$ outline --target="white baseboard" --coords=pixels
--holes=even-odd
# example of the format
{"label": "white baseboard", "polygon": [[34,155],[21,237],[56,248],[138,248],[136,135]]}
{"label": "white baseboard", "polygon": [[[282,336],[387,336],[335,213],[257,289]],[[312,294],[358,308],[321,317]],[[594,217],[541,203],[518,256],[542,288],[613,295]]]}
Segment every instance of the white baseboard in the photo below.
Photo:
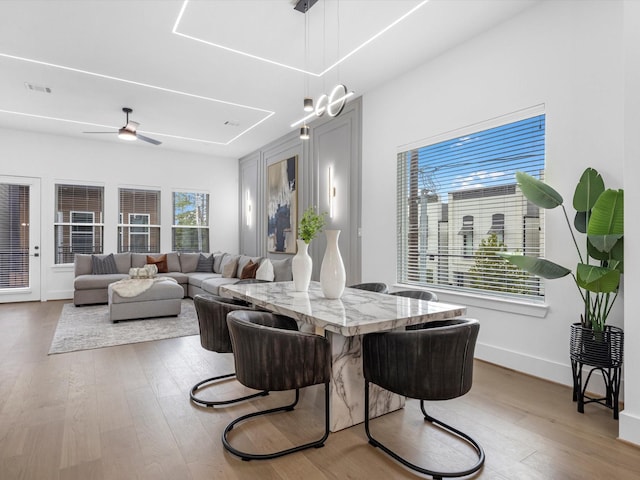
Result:
{"label": "white baseboard", "polygon": [[[540,358],[478,342],[475,351],[475,358],[498,365],[540,378],[571,387],[573,384],[571,367],[567,351],[567,364],[555,362],[545,359]],[[605,389],[601,373],[596,371],[589,382],[589,392],[599,396],[604,395]],[[620,401],[624,401],[624,380],[622,380],[620,391]],[[583,379],[586,379],[587,369],[583,374]]]}
{"label": "white baseboard", "polygon": [[46,298],[43,298],[43,300],[60,300],[73,299],[73,290],[54,290],[46,292]]}
{"label": "white baseboard", "polygon": [[640,416],[629,413],[626,411],[621,411],[619,418],[619,439],[640,446]]}

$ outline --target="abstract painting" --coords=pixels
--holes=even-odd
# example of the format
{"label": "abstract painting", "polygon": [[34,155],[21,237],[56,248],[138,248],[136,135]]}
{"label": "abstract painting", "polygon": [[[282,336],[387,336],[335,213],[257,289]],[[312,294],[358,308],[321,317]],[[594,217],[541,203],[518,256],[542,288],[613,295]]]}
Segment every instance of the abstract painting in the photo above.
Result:
{"label": "abstract painting", "polygon": [[296,254],[297,224],[297,155],[293,157],[279,161],[268,166],[267,179],[267,217],[268,221],[267,234],[267,251],[273,253],[283,253]]}

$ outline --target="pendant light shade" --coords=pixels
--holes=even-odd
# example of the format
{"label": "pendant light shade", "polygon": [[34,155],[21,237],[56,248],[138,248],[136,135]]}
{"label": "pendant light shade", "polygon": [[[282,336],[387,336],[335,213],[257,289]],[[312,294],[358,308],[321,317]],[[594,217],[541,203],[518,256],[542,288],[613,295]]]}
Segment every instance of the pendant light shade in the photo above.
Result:
{"label": "pendant light shade", "polygon": [[304,110],[305,112],[309,112],[313,111],[314,107],[313,106],[313,99],[308,97],[304,98]]}
{"label": "pendant light shade", "polygon": [[304,140],[308,140],[309,138],[309,128],[305,123],[300,129],[300,139]]}

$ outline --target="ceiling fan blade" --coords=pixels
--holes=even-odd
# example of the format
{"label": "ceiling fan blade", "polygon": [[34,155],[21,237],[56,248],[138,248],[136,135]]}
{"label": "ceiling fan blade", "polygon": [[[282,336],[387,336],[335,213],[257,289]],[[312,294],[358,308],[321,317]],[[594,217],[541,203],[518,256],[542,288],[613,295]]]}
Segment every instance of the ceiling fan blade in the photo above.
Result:
{"label": "ceiling fan blade", "polygon": [[137,138],[140,140],[150,143],[154,145],[160,145],[162,142],[159,141],[145,136],[138,133],[136,133]]}
{"label": "ceiling fan blade", "polygon": [[119,133],[116,131],[117,132],[97,131],[85,131],[81,133],[96,134],[110,134]]}
{"label": "ceiling fan blade", "polygon": [[139,124],[138,122],[133,121],[129,120],[124,128],[127,130],[128,130],[135,133]]}

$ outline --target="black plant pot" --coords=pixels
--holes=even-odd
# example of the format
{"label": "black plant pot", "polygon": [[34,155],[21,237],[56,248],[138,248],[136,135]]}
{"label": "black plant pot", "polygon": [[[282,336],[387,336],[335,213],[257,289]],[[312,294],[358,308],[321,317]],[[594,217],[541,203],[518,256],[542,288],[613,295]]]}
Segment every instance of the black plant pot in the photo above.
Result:
{"label": "black plant pot", "polygon": [[[573,376],[573,400],[578,402],[578,411],[584,414],[584,404],[593,402],[606,406],[614,410],[614,418],[618,419],[619,408],[618,401],[621,377],[621,368],[623,360],[624,333],[622,329],[612,326],[605,326],[604,332],[597,332],[585,327],[580,323],[571,324],[570,354]],[[587,386],[593,371],[601,371],[606,389],[606,396],[602,398],[594,398],[586,395]],[[591,367],[584,383],[582,379],[583,366]]]}

